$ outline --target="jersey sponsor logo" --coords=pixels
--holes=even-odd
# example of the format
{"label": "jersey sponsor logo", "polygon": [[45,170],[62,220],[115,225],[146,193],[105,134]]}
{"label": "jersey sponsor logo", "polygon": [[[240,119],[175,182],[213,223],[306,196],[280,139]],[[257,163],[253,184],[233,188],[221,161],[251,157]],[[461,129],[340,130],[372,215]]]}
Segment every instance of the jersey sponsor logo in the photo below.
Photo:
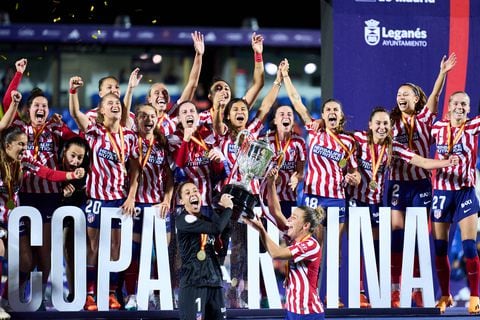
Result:
{"label": "jersey sponsor logo", "polygon": [[114,162],[118,162],[118,157],[116,153],[111,151],[103,148],[100,148],[97,154],[98,156],[98,157],[106,159]]}
{"label": "jersey sponsor logo", "polygon": [[204,165],[208,165],[210,163],[210,159],[208,157],[202,156],[203,157],[199,157],[192,161],[188,161],[186,165],[188,167],[196,167]]}
{"label": "jersey sponsor logo", "polygon": [[[458,143],[454,145],[451,151],[454,154],[462,153],[464,151],[463,144]],[[437,145],[437,152],[440,154],[447,154],[449,153],[449,149],[448,145]]]}
{"label": "jersey sponsor logo", "polygon": [[231,153],[236,154],[238,152],[239,146],[235,144],[231,143],[229,143],[227,149],[228,149],[228,153]]}
{"label": "jersey sponsor logo", "polygon": [[333,160],[337,162],[341,159],[343,158],[343,154],[337,151],[332,150],[319,145],[314,145],[316,146],[313,146],[312,152],[317,155]]}
{"label": "jersey sponsor logo", "polygon": [[[398,134],[398,135],[394,137],[394,140],[402,144],[408,144],[409,140],[409,138],[408,134],[404,133],[405,134]],[[413,135],[413,141],[419,140],[419,137],[418,132],[415,131]]]}
{"label": "jersey sponsor logo", "polygon": [[295,168],[295,166],[296,162],[294,161],[285,161],[282,166],[281,169],[282,170],[294,170]]}
{"label": "jersey sponsor logo", "polygon": [[[49,141],[45,142],[39,142],[38,145],[38,150],[42,152],[52,152],[54,151],[54,147],[53,142]],[[35,146],[33,144],[29,144],[27,148],[29,150],[34,150]]]}
{"label": "jersey sponsor logo", "polygon": [[165,161],[165,157],[163,155],[159,156],[158,157],[154,155],[150,155],[148,160],[148,164],[149,163],[157,165],[160,165],[164,163]]}

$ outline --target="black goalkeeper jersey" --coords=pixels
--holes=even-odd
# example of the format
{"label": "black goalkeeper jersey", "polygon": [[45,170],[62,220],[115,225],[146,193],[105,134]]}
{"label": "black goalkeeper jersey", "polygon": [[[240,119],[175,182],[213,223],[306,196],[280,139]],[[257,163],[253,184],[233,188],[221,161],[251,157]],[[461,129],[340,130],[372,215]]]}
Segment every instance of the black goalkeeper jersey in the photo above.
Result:
{"label": "black goalkeeper jersey", "polygon": [[[203,286],[218,287],[222,287],[222,275],[219,262],[214,247],[216,236],[220,235],[223,230],[228,224],[232,214],[232,210],[228,208],[220,211],[220,215],[214,212],[210,219],[201,215],[198,217],[188,213],[183,209],[181,213],[177,216],[175,222],[180,256],[182,261],[180,281],[180,287],[194,286],[199,287]],[[202,233],[205,244],[204,248],[206,256],[204,260],[198,260],[197,253],[201,250],[202,244]]]}

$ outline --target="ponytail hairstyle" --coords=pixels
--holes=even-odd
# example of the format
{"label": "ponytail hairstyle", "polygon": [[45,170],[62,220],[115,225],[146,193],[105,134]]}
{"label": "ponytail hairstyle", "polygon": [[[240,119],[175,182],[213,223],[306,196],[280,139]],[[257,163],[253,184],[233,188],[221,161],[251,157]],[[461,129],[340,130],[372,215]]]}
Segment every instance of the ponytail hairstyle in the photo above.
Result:
{"label": "ponytail hairstyle", "polygon": [[[390,132],[388,132],[387,136],[384,141],[383,144],[387,146],[387,166],[389,166],[391,162],[392,155],[393,149],[393,139],[391,129]],[[383,113],[389,114],[387,110],[383,107],[375,107],[372,111],[369,118],[369,122],[371,122],[375,114],[382,112]],[[373,133],[371,129],[369,127],[367,134],[367,140],[369,145],[373,145],[374,144],[373,137]],[[390,122],[392,122],[391,119],[390,117]]]}
{"label": "ponytail hairstyle", "polygon": [[15,159],[11,159],[6,152],[7,144],[10,144],[18,140],[18,137],[25,134],[19,127],[11,126],[6,129],[0,134],[0,172],[4,185],[12,185],[20,185],[22,180],[23,173],[21,167],[21,163]]}
{"label": "ponytail hairstyle", "polygon": [[[404,83],[400,85],[400,87],[407,86],[411,88],[414,94],[418,99],[417,103],[415,104],[414,113],[416,114],[420,113],[424,106],[426,105],[427,101],[427,97],[425,93],[422,89],[422,88],[412,83]],[[401,117],[401,111],[397,104],[391,112],[390,117],[391,115],[392,123],[393,123],[397,122]]]}
{"label": "ponytail hairstyle", "polygon": [[314,209],[310,207],[306,206],[300,206],[299,209],[301,209],[304,213],[303,218],[305,223],[310,223],[310,225],[309,232],[313,234],[315,233],[317,228],[321,226],[323,221],[325,218],[325,213],[324,209],[320,206]]}

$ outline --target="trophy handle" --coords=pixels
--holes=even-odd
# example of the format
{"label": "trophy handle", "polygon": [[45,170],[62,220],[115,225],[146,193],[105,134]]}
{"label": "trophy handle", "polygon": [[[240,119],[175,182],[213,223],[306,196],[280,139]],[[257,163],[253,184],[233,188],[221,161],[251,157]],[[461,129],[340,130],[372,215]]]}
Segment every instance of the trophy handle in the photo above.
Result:
{"label": "trophy handle", "polygon": [[[239,146],[238,153],[242,151],[242,150],[247,151],[248,148],[250,144],[250,142],[254,140],[254,137],[249,130],[245,129],[243,130],[241,130],[238,134],[235,143],[235,145]],[[241,141],[241,137],[243,137],[243,140]]]}

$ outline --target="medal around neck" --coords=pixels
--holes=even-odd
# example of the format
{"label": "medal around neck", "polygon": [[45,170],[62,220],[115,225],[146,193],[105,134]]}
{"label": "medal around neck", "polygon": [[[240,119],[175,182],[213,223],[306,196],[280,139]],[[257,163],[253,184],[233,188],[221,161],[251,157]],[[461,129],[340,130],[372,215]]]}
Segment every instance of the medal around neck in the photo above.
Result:
{"label": "medal around neck", "polygon": [[339,168],[344,168],[347,164],[347,160],[344,158],[342,158],[338,163],[338,165],[341,167]]}
{"label": "medal around neck", "polygon": [[373,180],[369,182],[369,187],[371,190],[375,190],[378,186],[377,182]]}
{"label": "medal around neck", "polygon": [[197,259],[200,261],[204,261],[206,258],[206,254],[205,250],[199,250],[197,253]]}
{"label": "medal around neck", "polygon": [[6,203],[6,207],[11,210],[15,208],[15,203],[13,199],[9,199]]}

